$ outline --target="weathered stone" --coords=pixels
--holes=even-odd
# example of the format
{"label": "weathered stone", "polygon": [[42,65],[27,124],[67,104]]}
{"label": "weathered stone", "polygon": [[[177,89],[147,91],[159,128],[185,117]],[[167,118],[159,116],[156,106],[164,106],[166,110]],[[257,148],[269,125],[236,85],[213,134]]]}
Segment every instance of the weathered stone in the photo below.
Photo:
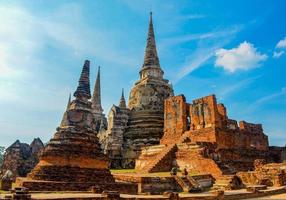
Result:
{"label": "weathered stone", "polygon": [[224,191],[222,190],[213,190],[211,193],[217,198],[215,199],[222,200],[224,196]]}
{"label": "weathered stone", "polygon": [[164,100],[173,95],[173,90],[171,84],[169,84],[167,80],[162,77],[164,73],[160,66],[159,57],[158,59],[153,26],[152,15],[151,13],[144,60],[140,73],[140,80],[136,82],[129,95],[128,108],[125,105],[125,100],[120,102],[120,106],[113,106],[109,112],[108,127],[107,133],[100,136],[105,151],[109,156],[112,162],[111,166],[117,168],[134,168],[135,160],[140,154],[142,147],[146,147],[152,145],[159,144],[163,132],[164,116]]}
{"label": "weathered stone", "polygon": [[31,194],[29,194],[29,192],[27,188],[22,187],[18,187],[17,189],[16,187],[12,195],[12,199],[15,200],[29,200],[33,198],[31,198]]}
{"label": "weathered stone", "polygon": [[91,100],[92,104],[92,111],[94,119],[94,127],[96,132],[103,131],[107,129],[107,120],[103,112],[103,109],[101,103],[101,91],[100,72],[100,67],[98,67],[98,71],[97,76],[95,83],[93,95]]}
{"label": "weathered stone", "polygon": [[1,186],[0,190],[9,191],[11,189],[12,189],[13,178],[13,174],[12,171],[8,170],[7,170],[3,177],[1,179]]}
{"label": "weathered stone", "polygon": [[222,175],[216,179],[215,183],[212,188],[212,189],[217,190],[234,190],[243,188],[244,186],[241,180],[238,176],[234,175]]}
{"label": "weathered stone", "polygon": [[179,200],[180,198],[179,199],[179,194],[174,192],[165,192],[164,191],[163,196],[167,197],[171,200]]}
{"label": "weathered stone", "polygon": [[[128,167],[134,167],[135,160],[139,155],[142,147],[158,144],[162,136],[164,120],[164,100],[173,95],[173,90],[171,85],[163,77],[164,73],[160,66],[156,48],[156,46],[152,18],[152,13],[150,19],[147,41],[145,52],[144,62],[140,72],[140,80],[136,82],[134,87],[131,89],[129,97],[128,106],[130,110],[130,116],[124,137],[123,150],[123,166]],[[147,142],[143,140],[147,138]]]}
{"label": "weathered stone", "polygon": [[[249,185],[258,185],[275,186],[277,187],[285,185],[286,181],[286,164],[284,163],[274,163],[264,164],[260,162],[259,166],[256,164],[256,167],[254,171],[244,172],[239,172],[236,174],[240,177],[244,184]],[[255,162],[257,163],[258,161]]]}
{"label": "weathered stone", "polygon": [[193,101],[192,104],[188,104],[184,96],[180,95],[181,96],[171,97],[165,100],[165,109],[164,134],[161,140],[161,145],[153,146],[144,149],[136,163],[136,169],[146,172],[150,172],[169,171],[172,167],[176,166],[194,173],[211,173],[214,177],[218,178],[224,175],[230,175],[240,171],[254,170],[253,161],[256,159],[266,159],[269,163],[273,159],[269,156],[268,145],[268,138],[263,132],[261,124],[253,124],[242,121],[239,127],[235,120],[228,119],[226,108],[221,104],[217,104],[216,99],[214,95],[207,96]]}
{"label": "weathered stone", "polygon": [[255,170],[260,168],[264,165],[266,164],[266,160],[264,159],[258,159],[254,160],[254,165],[253,163],[254,167]]}
{"label": "weathered stone", "polygon": [[120,193],[117,191],[103,191],[102,194],[104,198],[104,199],[109,200],[119,200],[120,198]]}
{"label": "weathered stone", "polygon": [[1,173],[2,177],[9,169],[13,174],[12,177],[14,181],[17,176],[26,176],[35,166],[38,162],[38,157],[44,146],[42,142],[39,138],[35,138],[30,145],[26,144],[27,143],[22,143],[18,140],[15,142],[9,147],[5,151],[3,163],[1,167]]}
{"label": "weathered stone", "polygon": [[123,92],[122,93],[120,101],[119,106],[117,106],[113,105],[108,115],[108,128],[105,132],[105,130],[99,132],[98,135],[101,146],[105,154],[107,154],[111,162],[111,168],[122,168],[122,151],[123,139],[123,135],[126,129],[127,124],[129,117],[129,109],[126,108],[125,100]]}
{"label": "weathered stone", "polygon": [[248,192],[257,193],[261,190],[266,190],[267,188],[267,186],[265,185],[249,185],[251,186],[247,186],[246,189]]}
{"label": "weathered stone", "polygon": [[32,172],[28,174],[27,179],[17,179],[16,185],[27,187],[31,190],[45,190],[60,191],[58,190],[75,191],[90,190],[91,187],[98,185],[103,188],[107,185],[112,186],[114,183],[114,179],[109,170],[109,162],[105,155],[101,152],[100,148],[94,127],[94,123],[90,99],[89,78],[89,61],[86,61],[83,67],[82,73],[79,82],[79,86],[73,96],[77,97],[73,100],[65,113],[66,119],[57,130],[53,137],[49,142],[43,151],[40,157],[40,161],[32,171]]}

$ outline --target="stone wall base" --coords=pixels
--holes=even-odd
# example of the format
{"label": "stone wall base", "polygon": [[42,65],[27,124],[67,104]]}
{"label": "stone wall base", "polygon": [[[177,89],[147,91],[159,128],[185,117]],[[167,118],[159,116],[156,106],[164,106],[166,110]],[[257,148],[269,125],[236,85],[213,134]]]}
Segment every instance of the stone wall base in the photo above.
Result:
{"label": "stone wall base", "polygon": [[136,184],[130,183],[119,183],[101,184],[97,182],[74,182],[48,181],[32,180],[24,178],[17,178],[16,181],[16,187],[24,187],[29,189],[29,191],[93,191],[91,190],[95,187],[99,188],[97,190],[101,192],[107,190],[111,191],[109,190],[119,191],[123,194],[137,194],[138,190],[138,186]]}

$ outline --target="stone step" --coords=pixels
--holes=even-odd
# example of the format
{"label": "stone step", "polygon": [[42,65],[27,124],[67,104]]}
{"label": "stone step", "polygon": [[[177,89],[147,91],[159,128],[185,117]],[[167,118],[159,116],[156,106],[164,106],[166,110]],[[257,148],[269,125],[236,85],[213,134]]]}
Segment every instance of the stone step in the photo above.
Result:
{"label": "stone step", "polygon": [[142,169],[147,172],[152,172],[150,171],[158,165],[156,164],[159,164],[162,159],[164,159],[166,155],[172,151],[175,146],[176,145],[172,145],[170,146],[165,149],[160,153],[147,165],[144,165],[147,167]]}

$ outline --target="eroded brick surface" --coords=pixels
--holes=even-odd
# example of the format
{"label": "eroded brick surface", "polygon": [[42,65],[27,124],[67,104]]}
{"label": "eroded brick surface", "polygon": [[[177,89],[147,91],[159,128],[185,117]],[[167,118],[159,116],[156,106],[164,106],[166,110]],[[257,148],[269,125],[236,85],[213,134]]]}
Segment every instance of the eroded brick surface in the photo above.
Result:
{"label": "eroded brick surface", "polygon": [[[261,124],[254,124],[242,121],[238,124],[236,120],[228,119],[227,110],[223,104],[218,104],[215,95],[208,96],[194,100],[189,104],[183,95],[178,96],[172,97],[165,100],[165,108],[164,135],[160,141],[161,145],[152,146],[143,150],[136,164],[136,169],[148,172],[162,171],[177,166],[182,169],[185,168],[194,173],[210,173],[215,177],[219,177],[225,174],[234,174],[239,171],[246,171],[254,169],[253,163],[255,159],[264,159],[268,162],[272,162],[277,160],[272,157],[273,151],[269,151],[268,138],[264,133]],[[276,148],[276,156],[281,150]],[[171,153],[175,148],[175,154]]]}
{"label": "eroded brick surface", "polygon": [[4,156],[3,165],[2,163],[0,177],[2,177],[9,169],[12,173],[12,176],[13,180],[18,176],[26,176],[35,166],[38,162],[38,156],[44,147],[43,143],[42,142],[39,138],[35,138],[30,145],[25,143],[22,143],[18,140],[11,145],[11,146],[6,149]]}
{"label": "eroded brick surface", "polygon": [[32,171],[28,174],[27,179],[17,179],[16,184],[19,186],[23,186],[28,188],[31,190],[48,190],[53,191],[64,190],[68,191],[79,190],[89,190],[93,186],[105,187],[105,185],[111,185],[115,183],[114,179],[109,170],[109,162],[106,156],[101,151],[95,129],[91,104],[90,100],[89,75],[89,61],[86,61],[84,65],[77,89],[74,95],[75,99],[70,104],[67,108],[60,126],[52,138],[44,149],[40,156],[40,161]]}
{"label": "eroded brick surface", "polygon": [[255,163],[256,167],[254,171],[245,172],[241,172],[237,173],[239,177],[240,177],[244,184],[251,185],[262,185],[279,187],[284,185],[286,180],[286,164],[284,163],[275,163],[265,164],[265,159],[264,161],[260,159],[260,160],[255,161]]}

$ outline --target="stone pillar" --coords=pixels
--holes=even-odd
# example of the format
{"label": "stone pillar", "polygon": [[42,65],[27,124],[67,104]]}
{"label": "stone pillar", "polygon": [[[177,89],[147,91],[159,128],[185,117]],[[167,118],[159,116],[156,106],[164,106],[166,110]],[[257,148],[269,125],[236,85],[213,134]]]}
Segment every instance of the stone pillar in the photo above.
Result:
{"label": "stone pillar", "polygon": [[138,185],[138,192],[139,194],[142,193],[142,182],[139,182]]}

